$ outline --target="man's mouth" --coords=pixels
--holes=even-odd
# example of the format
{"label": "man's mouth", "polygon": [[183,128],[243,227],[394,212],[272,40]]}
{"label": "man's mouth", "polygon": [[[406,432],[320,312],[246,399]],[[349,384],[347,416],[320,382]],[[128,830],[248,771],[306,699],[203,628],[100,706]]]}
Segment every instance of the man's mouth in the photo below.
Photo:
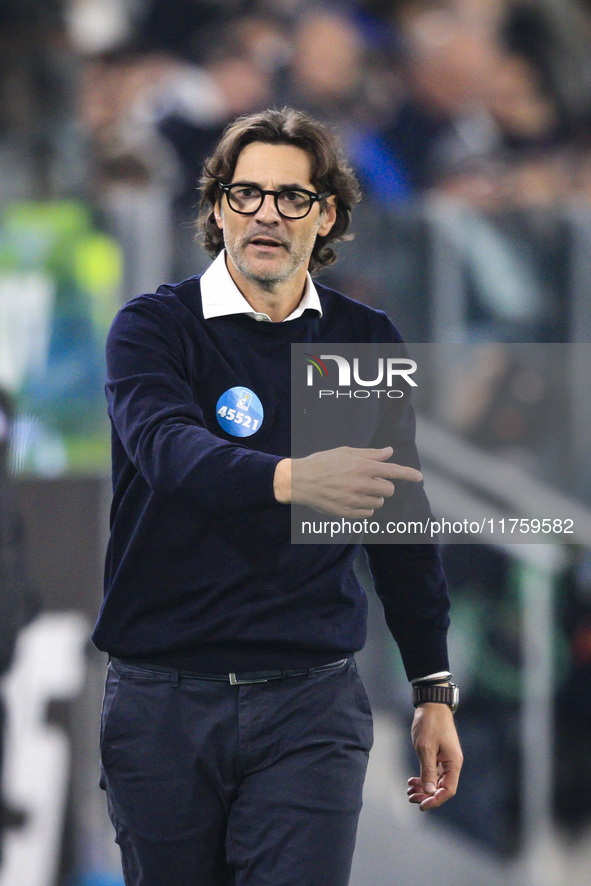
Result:
{"label": "man's mouth", "polygon": [[258,248],[270,249],[283,247],[287,249],[287,245],[281,241],[270,237],[259,235],[260,236],[253,237],[249,239],[248,244],[256,246]]}

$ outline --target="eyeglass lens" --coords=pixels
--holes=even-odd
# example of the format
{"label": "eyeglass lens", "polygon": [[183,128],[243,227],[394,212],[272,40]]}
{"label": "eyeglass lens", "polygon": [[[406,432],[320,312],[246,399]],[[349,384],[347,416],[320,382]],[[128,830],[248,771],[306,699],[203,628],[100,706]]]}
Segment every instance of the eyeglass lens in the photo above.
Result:
{"label": "eyeglass lens", "polygon": [[[283,215],[290,218],[301,218],[309,212],[313,200],[306,193],[291,189],[279,191],[275,196],[275,201],[278,211]],[[262,204],[264,196],[260,189],[253,186],[238,185],[227,190],[228,198],[231,208],[240,213],[255,213]]]}

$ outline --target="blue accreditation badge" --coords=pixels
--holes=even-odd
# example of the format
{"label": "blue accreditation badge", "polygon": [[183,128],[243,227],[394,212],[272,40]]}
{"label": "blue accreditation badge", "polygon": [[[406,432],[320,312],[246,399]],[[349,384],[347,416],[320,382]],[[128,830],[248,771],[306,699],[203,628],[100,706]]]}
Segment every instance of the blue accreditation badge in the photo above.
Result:
{"label": "blue accreditation badge", "polygon": [[252,436],[258,430],[263,422],[264,412],[261,401],[253,391],[244,387],[234,387],[221,394],[216,406],[216,415],[219,425],[226,433],[238,437]]}

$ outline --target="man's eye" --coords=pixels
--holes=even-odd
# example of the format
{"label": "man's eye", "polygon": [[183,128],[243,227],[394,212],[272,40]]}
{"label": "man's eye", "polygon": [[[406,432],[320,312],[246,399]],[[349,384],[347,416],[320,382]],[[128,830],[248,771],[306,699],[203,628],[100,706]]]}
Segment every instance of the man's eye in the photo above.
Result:
{"label": "man's eye", "polygon": [[281,197],[288,202],[296,203],[301,202],[306,199],[305,195],[298,191],[291,190],[289,191],[284,191],[281,193]]}
{"label": "man's eye", "polygon": [[240,199],[246,199],[251,198],[258,195],[258,192],[254,188],[250,187],[243,187],[234,190],[235,196]]}

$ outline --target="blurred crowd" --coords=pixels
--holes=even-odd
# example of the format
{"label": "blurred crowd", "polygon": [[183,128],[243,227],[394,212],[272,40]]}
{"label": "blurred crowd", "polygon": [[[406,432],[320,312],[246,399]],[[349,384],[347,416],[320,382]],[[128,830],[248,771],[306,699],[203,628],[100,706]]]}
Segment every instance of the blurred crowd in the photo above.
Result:
{"label": "blurred crowd", "polygon": [[[591,0],[117,0],[0,0],[0,204],[61,201],[68,205],[5,210],[0,229],[0,259],[6,272],[10,245],[20,272],[38,262],[45,237],[44,271],[55,276],[55,313],[43,384],[22,386],[21,401],[52,430],[59,403],[63,414],[60,435],[88,419],[87,394],[102,417],[102,339],[114,310],[119,266],[118,250],[95,227],[94,209],[121,186],[130,204],[130,189],[163,188],[181,220],[194,217],[201,164],[228,121],[240,114],[284,103],[307,110],[339,130],[368,199],[358,208],[359,233],[336,269],[346,277],[346,290],[378,305],[385,299],[409,341],[428,339],[428,254],[438,256],[419,221],[386,212],[425,198],[458,201],[467,211],[446,219],[446,234],[460,260],[469,301],[472,337],[497,340],[568,341],[567,278],[571,278],[564,236],[540,214],[515,227],[512,210],[591,205]],[[459,798],[449,815],[470,834],[499,852],[512,853],[517,839],[514,767],[518,762],[517,710],[519,701],[518,600],[507,560],[495,552],[446,552],[462,639],[476,636],[473,668],[479,680],[465,699],[463,726],[475,749],[474,794],[490,801],[482,810]],[[557,814],[573,829],[591,820],[591,692],[591,562],[587,552],[577,552],[561,595],[564,611],[559,613],[566,659],[557,705]],[[465,436],[478,446],[495,439],[493,396]],[[522,407],[524,441],[541,414],[554,416],[543,399]],[[480,760],[488,758],[491,783],[483,792]],[[481,211],[505,210],[492,225]],[[12,278],[7,285],[5,303],[14,304]],[[38,446],[47,463],[48,432]],[[139,226],[138,214],[123,217],[125,225]],[[191,255],[184,273],[197,272]],[[78,446],[88,460],[89,441]],[[122,286],[126,299],[138,290]]]}
{"label": "blurred crowd", "polygon": [[0,166],[5,174],[0,196],[28,188],[32,195],[51,196],[84,192],[122,181],[134,185],[165,181],[179,200],[195,204],[194,190],[200,164],[226,122],[238,114],[274,104],[291,104],[311,111],[340,130],[367,193],[379,200],[401,202],[434,190],[482,209],[591,201],[591,5],[590,0],[345,0],[323,3],[300,0],[0,0]]}

